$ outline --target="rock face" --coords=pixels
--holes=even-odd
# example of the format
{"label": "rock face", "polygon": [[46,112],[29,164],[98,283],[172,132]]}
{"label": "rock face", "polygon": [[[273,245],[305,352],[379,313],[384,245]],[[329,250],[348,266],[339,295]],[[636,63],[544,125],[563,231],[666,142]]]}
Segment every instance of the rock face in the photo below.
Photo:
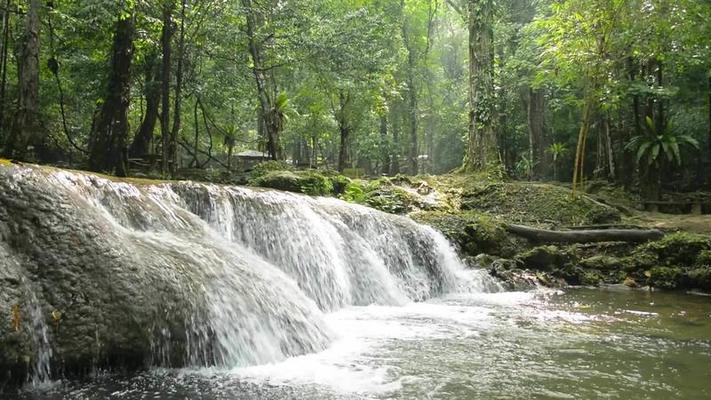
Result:
{"label": "rock face", "polygon": [[427,299],[462,286],[456,271],[464,268],[444,236],[407,218],[390,215],[333,199],[315,199],[292,194],[185,182],[131,184],[78,173],[35,167],[0,166],[0,393],[4,384],[61,375],[84,374],[97,367],[134,369],[149,366],[219,366],[232,367],[277,362],[285,358],[324,349],[332,340],[321,313],[349,305],[396,304]]}

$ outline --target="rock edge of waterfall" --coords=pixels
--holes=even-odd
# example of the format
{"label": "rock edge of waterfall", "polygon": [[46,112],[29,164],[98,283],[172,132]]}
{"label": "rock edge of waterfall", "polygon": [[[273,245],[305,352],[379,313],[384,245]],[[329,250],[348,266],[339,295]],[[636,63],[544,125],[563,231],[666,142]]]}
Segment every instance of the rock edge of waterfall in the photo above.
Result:
{"label": "rock edge of waterfall", "polygon": [[325,349],[333,339],[321,313],[352,305],[384,304],[393,305],[426,300],[453,290],[498,290],[498,284],[484,273],[468,274],[453,248],[441,234],[406,217],[396,216],[339,200],[190,182],[115,181],[97,175],[29,165],[2,165],[0,171],[0,389],[33,380],[86,375],[98,369],[133,370],[151,366],[210,366],[235,367],[267,363]]}

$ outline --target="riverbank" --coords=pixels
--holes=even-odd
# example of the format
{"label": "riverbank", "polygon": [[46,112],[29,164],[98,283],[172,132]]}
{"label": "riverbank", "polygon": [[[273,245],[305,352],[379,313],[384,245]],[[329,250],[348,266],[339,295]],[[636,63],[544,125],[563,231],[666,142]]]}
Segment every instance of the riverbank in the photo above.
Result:
{"label": "riverbank", "polygon": [[[342,176],[311,171],[279,170],[279,163],[271,163],[255,173],[249,182],[254,185],[317,195],[331,195],[390,213],[407,215],[442,232],[456,247],[472,267],[485,269],[515,290],[539,284],[554,287],[569,285],[598,286],[604,284],[624,284],[633,288],[645,287],[668,290],[692,290],[711,291],[711,228],[710,215],[674,215],[641,211],[641,200],[621,189],[595,183],[587,186],[591,192],[572,197],[569,188],[559,184],[507,181],[482,175],[400,176],[370,180],[346,178]],[[623,241],[566,244],[554,242],[540,243],[509,232],[508,224],[522,224],[530,227],[568,232],[578,229],[598,229],[621,228],[641,230],[653,228],[661,230],[665,237],[650,243]]]}

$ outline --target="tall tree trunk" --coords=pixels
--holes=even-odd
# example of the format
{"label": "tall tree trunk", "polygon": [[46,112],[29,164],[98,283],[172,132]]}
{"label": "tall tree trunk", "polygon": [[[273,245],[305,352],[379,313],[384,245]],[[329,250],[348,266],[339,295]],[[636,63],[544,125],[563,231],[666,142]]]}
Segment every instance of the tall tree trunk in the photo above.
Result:
{"label": "tall tree trunk", "polygon": [[37,147],[43,141],[39,116],[39,34],[40,24],[38,15],[40,4],[39,0],[29,0],[23,35],[21,39],[21,47],[18,62],[18,108],[15,115],[9,138],[5,148],[5,155],[9,158],[24,160],[31,159],[33,155],[29,148],[30,146]]}
{"label": "tall tree trunk", "polygon": [[545,167],[544,120],[544,102],[545,98],[542,90],[538,89],[529,88],[529,98],[527,110],[528,119],[529,141],[529,158],[532,165],[533,177],[539,180],[544,175]]}
{"label": "tall tree trunk", "polygon": [[167,2],[163,5],[162,14],[162,27],[161,38],[162,56],[161,79],[161,128],[162,160],[161,171],[164,177],[168,174],[171,167],[169,162],[172,158],[169,122],[170,122],[170,92],[171,70],[171,41],[173,33],[172,20],[173,5],[172,0]]}
{"label": "tall tree trunk", "polygon": [[161,93],[160,87],[161,77],[161,68],[159,67],[157,55],[147,56],[145,74],[145,83],[144,94],[146,101],[146,111],[138,131],[134,137],[129,150],[129,155],[133,157],[144,157],[150,153],[156,124],[160,113]]}
{"label": "tall tree trunk", "polygon": [[0,42],[2,49],[0,53],[0,147],[3,143],[5,138],[5,115],[7,72],[7,61],[9,50],[10,24],[11,20],[10,5],[10,0],[5,0],[5,9],[3,13],[3,23],[2,38]]}
{"label": "tall tree trunk", "polygon": [[708,127],[708,149],[707,154],[711,155],[711,77],[709,77],[708,80],[708,99],[709,103],[708,108],[708,118],[709,122]]}
{"label": "tall tree trunk", "polygon": [[[624,175],[624,183],[626,188],[631,188],[635,175],[635,171],[639,172],[635,165],[634,154],[628,151],[623,151],[623,167],[620,172]],[[632,98],[632,106],[634,129],[634,136],[641,136],[643,132],[641,113],[641,104],[639,94],[634,94]],[[631,56],[628,63],[629,75],[629,80],[633,83],[635,82],[639,66],[634,63]],[[624,132],[625,144],[630,140],[632,136],[629,132]]]}
{"label": "tall tree trunk", "polygon": [[390,175],[396,175],[400,173],[400,143],[401,121],[400,117],[397,112],[393,112],[391,118],[393,122],[392,131],[392,138],[393,142],[391,152]]}
{"label": "tall tree trunk", "polygon": [[264,132],[266,136],[266,141],[267,153],[271,159],[276,160],[279,158],[279,123],[275,120],[274,99],[269,97],[268,88],[268,78],[265,73],[264,62],[263,62],[261,49],[258,38],[255,36],[258,23],[255,11],[253,7],[252,0],[242,0],[242,5],[245,10],[246,24],[248,43],[248,48],[252,62],[252,70],[255,80],[257,91],[257,95],[260,107],[260,117],[263,121]]}
{"label": "tall tree trunk", "polygon": [[610,180],[615,181],[616,177],[615,159],[615,155],[613,150],[610,119],[610,115],[608,112],[604,118],[604,140],[605,149],[607,154],[608,170],[608,176]]}
{"label": "tall tree trunk", "polygon": [[388,121],[387,114],[388,113],[384,112],[380,117],[380,131],[381,171],[382,175],[388,174],[390,166],[390,155],[388,143]]}
{"label": "tall tree trunk", "polygon": [[350,133],[351,129],[347,117],[347,108],[350,101],[350,94],[345,94],[342,89],[339,93],[339,103],[338,122],[340,135],[340,139],[338,163],[338,171],[341,172],[345,169],[349,160]]}
{"label": "tall tree trunk", "polygon": [[493,43],[493,0],[468,0],[469,61],[469,124],[467,150],[464,162],[464,171],[483,170],[491,164],[495,164],[499,162],[494,126],[493,87],[493,59],[492,55]]}
{"label": "tall tree trunk", "polygon": [[194,138],[193,149],[193,158],[190,165],[191,167],[196,168],[199,166],[198,154],[199,150],[199,134],[200,132],[199,127],[198,110],[200,99],[199,95],[197,95],[193,111]]}
{"label": "tall tree trunk", "polygon": [[127,115],[130,101],[130,90],[131,80],[130,69],[133,57],[134,17],[132,13],[131,15],[118,19],[113,43],[111,67],[105,99],[102,105],[89,141],[89,166],[91,170],[113,173],[119,176],[125,176],[126,172],[125,156],[125,148],[128,132],[128,119]]}
{"label": "tall tree trunk", "polygon": [[183,69],[185,53],[185,20],[186,4],[187,0],[182,0],[180,19],[178,49],[178,56],[176,70],[176,76],[173,125],[171,135],[171,141],[172,173],[174,173],[178,166],[177,153],[177,140],[180,134],[181,124],[182,87],[183,75]]}
{"label": "tall tree trunk", "polygon": [[404,45],[407,52],[407,68],[406,72],[407,78],[407,106],[409,137],[408,162],[410,173],[415,176],[418,172],[418,133],[417,88],[415,83],[416,61],[416,54],[410,39],[410,35],[408,29],[407,17],[405,14],[405,7],[404,0],[400,1],[400,11],[402,14],[401,31]]}
{"label": "tall tree trunk", "polygon": [[588,95],[585,101],[581,125],[577,142],[576,153],[573,175],[572,189],[573,197],[584,179],[584,162],[587,139],[594,105],[594,101],[592,99],[592,95]]}

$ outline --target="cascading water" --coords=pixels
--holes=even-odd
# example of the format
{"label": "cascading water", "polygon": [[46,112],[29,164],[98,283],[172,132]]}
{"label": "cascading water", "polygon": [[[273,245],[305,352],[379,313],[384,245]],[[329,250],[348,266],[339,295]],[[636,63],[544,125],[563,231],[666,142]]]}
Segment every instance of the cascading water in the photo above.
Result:
{"label": "cascading water", "polygon": [[325,349],[333,338],[321,313],[355,305],[397,305],[423,300],[452,291],[497,289],[490,279],[464,269],[449,243],[438,233],[413,221],[333,199],[308,197],[278,192],[184,182],[153,185],[118,183],[86,174],[16,167],[0,169],[0,236],[38,289],[36,300],[63,312],[62,331],[49,331],[49,341],[62,359],[80,362],[83,351],[94,359],[98,353],[109,363],[122,360],[126,353],[136,358],[149,356],[151,365],[212,365],[234,367],[268,363]]}

